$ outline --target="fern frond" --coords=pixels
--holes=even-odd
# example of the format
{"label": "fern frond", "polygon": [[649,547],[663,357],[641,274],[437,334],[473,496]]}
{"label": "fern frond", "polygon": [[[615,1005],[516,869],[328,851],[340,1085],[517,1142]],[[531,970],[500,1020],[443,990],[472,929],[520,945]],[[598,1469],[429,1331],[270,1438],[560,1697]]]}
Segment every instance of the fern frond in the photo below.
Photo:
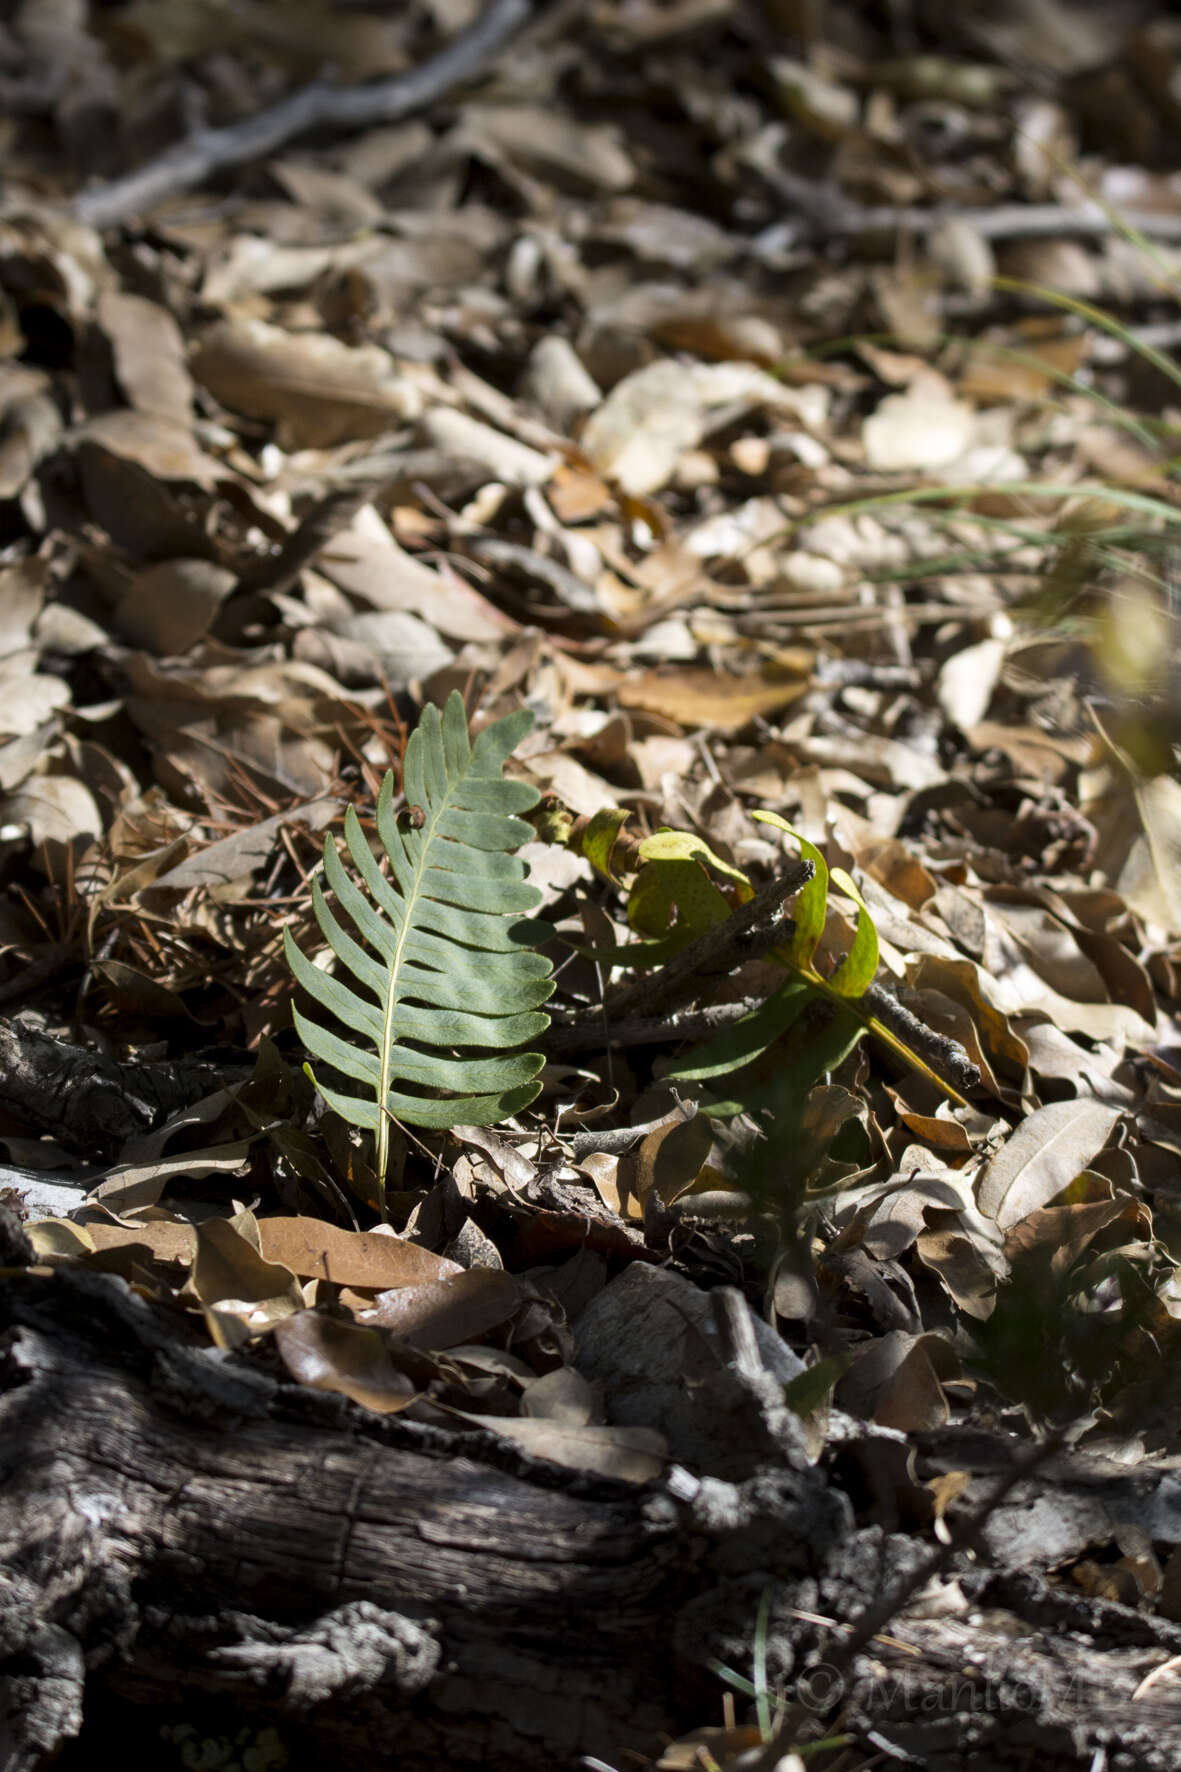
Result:
{"label": "fern frond", "polygon": [[546,1030],[549,1017],[539,1009],[554,989],[549,962],[534,947],[552,934],[549,925],[525,917],[541,896],[526,880],[527,865],[512,852],[534,833],[519,815],[541,798],[530,784],[503,777],[503,764],[533,720],[527,709],[487,726],[471,744],[462,699],[453,691],[442,714],[429,704],[406,747],[402,779],[410,815],[395,814],[393,771],[386,774],[377,802],[376,830],[391,872],[384,874],[352,807],[345,813],[344,841],[360,882],[347,869],[332,836],[325,838],[323,877],[356,932],[350,934],[330,905],[318,877],[313,882],[313,905],[319,927],[348,981],[313,964],[285,930],[285,952],[295,978],[353,1037],[345,1037],[293,1010],[295,1025],[309,1054],[366,1087],[364,1096],[341,1093],[310,1076],[327,1103],[349,1123],[376,1134],[376,1170],[383,1197],[391,1117],[430,1128],[493,1123],[520,1110],[538,1093],[542,1054],[517,1049]]}

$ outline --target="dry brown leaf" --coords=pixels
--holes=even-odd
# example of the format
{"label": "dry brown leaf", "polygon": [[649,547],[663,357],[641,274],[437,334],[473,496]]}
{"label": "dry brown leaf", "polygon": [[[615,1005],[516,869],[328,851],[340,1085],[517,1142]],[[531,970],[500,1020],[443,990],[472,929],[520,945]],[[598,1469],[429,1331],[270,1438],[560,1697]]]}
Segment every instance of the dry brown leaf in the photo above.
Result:
{"label": "dry brown leaf", "polygon": [[634,181],[633,161],[611,127],[583,124],[568,114],[559,116],[549,109],[518,103],[510,105],[469,105],[463,115],[463,136],[477,146],[490,142],[506,156],[541,176],[558,176],[580,190],[623,191]]}
{"label": "dry brown leaf", "polygon": [[341,1285],[376,1291],[404,1286],[413,1286],[465,1272],[460,1265],[397,1236],[379,1232],[352,1232],[316,1219],[301,1217],[269,1217],[258,1220],[259,1247],[266,1260],[279,1263],[305,1278],[323,1279]]}
{"label": "dry brown leaf", "polygon": [[1035,1110],[1018,1127],[983,1172],[976,1192],[980,1209],[1005,1231],[1048,1203],[1064,1190],[1105,1146],[1123,1110],[1095,1100],[1051,1102]]}
{"label": "dry brown leaf", "polygon": [[938,1337],[920,1337],[908,1351],[880,1393],[874,1411],[873,1419],[880,1426],[907,1433],[940,1427],[948,1421],[951,1412],[932,1357],[932,1345]]}
{"label": "dry brown leaf", "polygon": [[146,470],[150,475],[164,481],[188,481],[207,488],[225,474],[220,464],[200,449],[187,426],[161,414],[126,410],[114,410],[88,420],[73,433],[77,447],[103,452]]}
{"label": "dry brown leaf", "polygon": [[103,829],[103,820],[94,797],[81,781],[70,775],[42,774],[28,777],[22,786],[4,798],[0,806],[0,816],[7,825],[27,824],[30,840],[36,848],[47,847],[51,859],[61,860],[62,852],[75,846],[83,839],[97,837]]}
{"label": "dry brown leaf", "polygon": [[237,1143],[120,1164],[109,1170],[103,1179],[94,1185],[86,1197],[86,1205],[100,1205],[116,1216],[141,1212],[156,1205],[169,1180],[176,1176],[197,1177],[214,1174],[243,1175],[249,1167],[251,1146],[246,1140]]}
{"label": "dry brown leaf", "polygon": [[1154,925],[1175,934],[1181,932],[1181,785],[1172,777],[1161,775],[1137,787],[1135,797],[1140,816],[1141,834],[1135,839],[1115,885],[1132,908]]}
{"label": "dry brown leaf", "polygon": [[1005,1254],[1013,1264],[1029,1257],[1042,1257],[1055,1279],[1061,1280],[1098,1235],[1109,1226],[1124,1218],[1130,1221],[1126,1229],[1132,1234],[1148,1234],[1151,1229],[1151,1221],[1143,1202],[1117,1198],[1075,1203],[1063,1207],[1039,1209],[1013,1226],[1005,1240]]}
{"label": "dry brown leaf", "polygon": [[96,317],[110,340],[116,376],[130,405],[141,412],[156,414],[184,427],[190,422],[193,387],[186,361],[184,338],[175,319],[163,306],[139,296],[108,290],[100,295]]}
{"label": "dry brown leaf", "polygon": [[632,1161],[631,1189],[642,1207],[649,1193],[654,1191],[664,1205],[669,1205],[691,1189],[709,1156],[713,1140],[713,1132],[709,1120],[698,1113],[688,1119],[679,1113],[676,1117],[647,1134]]}
{"label": "dry brown leaf", "polygon": [[937,1274],[959,1309],[972,1318],[983,1321],[990,1317],[995,1307],[999,1276],[972,1238],[957,1229],[923,1229],[916,1238],[914,1247],[919,1259]]}
{"label": "dry brown leaf", "polygon": [[424,415],[421,428],[425,440],[449,454],[475,462],[486,470],[488,478],[507,486],[528,487],[544,485],[551,477],[560,458],[533,448],[456,409],[437,405]]}
{"label": "dry brown leaf", "polygon": [[423,618],[440,633],[457,641],[500,641],[518,634],[520,625],[452,572],[432,568],[402,549],[372,506],[365,506],[348,529],[338,533],[317,560],[318,569],[330,581],[372,609],[413,613]]}
{"label": "dry brown leaf", "polygon": [[416,387],[399,373],[392,357],[378,346],[350,347],[325,332],[292,333],[257,320],[221,322],[205,333],[190,364],[195,378],[229,409],[277,422],[280,445],[290,448],[328,447],[344,441],[375,436],[418,414],[422,400]]}
{"label": "dry brown leaf", "polygon": [[297,1278],[287,1266],[269,1261],[260,1252],[254,1215],[244,1210],[231,1219],[209,1218],[196,1226],[197,1248],[187,1287],[201,1303],[212,1338],[218,1346],[234,1346],[249,1337],[270,1331],[279,1321],[302,1309],[303,1299]]}
{"label": "dry brown leaf", "polygon": [[601,1414],[601,1401],[594,1387],[571,1366],[561,1366],[539,1377],[532,1378],[526,1385],[521,1398],[521,1407],[524,1414],[532,1418],[549,1420],[577,1426],[591,1425]]}
{"label": "dry brown leaf", "polygon": [[46,1260],[72,1260],[94,1251],[98,1246],[87,1226],[65,1218],[46,1218],[29,1223],[25,1228],[30,1243],[38,1256]]}
{"label": "dry brown leaf", "polygon": [[30,670],[30,661],[34,654],[27,652],[13,652],[0,660],[0,739],[36,734],[59,710],[71,705],[70,686],[60,678]]}
{"label": "dry brown leaf", "polygon": [[514,1277],[496,1268],[476,1268],[405,1285],[379,1295],[371,1309],[363,1313],[362,1321],[393,1331],[412,1345],[424,1349],[441,1350],[475,1340],[514,1314],[521,1300],[521,1288]]}
{"label": "dry brown leaf", "polygon": [[14,499],[24,490],[39,462],[56,450],[64,429],[61,414],[55,402],[46,393],[33,392],[5,401],[0,419],[0,499]]}
{"label": "dry brown leaf", "polygon": [[808,691],[809,679],[777,677],[768,672],[732,677],[713,671],[692,669],[678,672],[644,671],[621,682],[617,694],[621,705],[661,714],[683,725],[714,727],[723,732],[737,732],[758,716],[768,716],[788,706]]}
{"label": "dry brown leaf", "polygon": [[121,1224],[89,1217],[82,1227],[93,1249],[100,1250],[129,1247],[142,1249],[155,1260],[191,1266],[197,1250],[197,1235],[195,1226],[170,1214],[163,1214],[158,1218],[128,1220]]}
{"label": "dry brown leaf", "polygon": [[113,622],[121,637],[161,658],[185,653],[206,635],[221,606],[239,581],[236,574],[205,559],[172,559],[147,567],[137,573],[114,609]]}
{"label": "dry brown leaf", "polygon": [[667,484],[683,454],[699,445],[720,412],[732,419],[748,409],[761,407],[819,421],[824,411],[824,393],[819,387],[791,390],[752,363],[693,364],[663,360],[646,366],[619,382],[604,402],[587,420],[579,441],[592,466],[632,497],[653,493]]}
{"label": "dry brown leaf", "polygon": [[119,879],[112,890],[112,896],[127,898],[131,892],[151,888],[170,891],[187,891],[196,886],[220,886],[247,877],[272,857],[282,829],[291,824],[316,832],[322,828],[341,812],[341,802],[332,797],[310,801],[246,827],[186,855],[185,851],[192,846],[183,838],[160,854],[160,861],[179,849],[182,859],[154,874],[137,869]]}
{"label": "dry brown leaf", "polygon": [[393,1414],[407,1407],[418,1395],[414,1381],[396,1365],[382,1332],[305,1310],[289,1316],[275,1327],[275,1341],[286,1368],[298,1382],[311,1388],[337,1392],[377,1414]]}
{"label": "dry brown leaf", "polygon": [[[43,607],[49,574],[47,561],[35,558],[11,561],[0,567],[0,661],[30,646],[32,628]],[[7,706],[3,704],[1,711],[11,719]],[[8,729],[14,731],[20,729],[10,723]]]}
{"label": "dry brown leaf", "polygon": [[998,639],[987,639],[954,652],[941,668],[937,683],[937,698],[948,719],[963,730],[979,725],[986,715],[1000,677],[1006,651],[1005,641]]}
{"label": "dry brown leaf", "polygon": [[949,1411],[940,1380],[958,1371],[958,1359],[949,1343],[937,1334],[916,1334],[893,1329],[870,1343],[839,1383],[837,1394],[843,1406],[857,1414],[905,1433],[940,1426],[948,1420]]}

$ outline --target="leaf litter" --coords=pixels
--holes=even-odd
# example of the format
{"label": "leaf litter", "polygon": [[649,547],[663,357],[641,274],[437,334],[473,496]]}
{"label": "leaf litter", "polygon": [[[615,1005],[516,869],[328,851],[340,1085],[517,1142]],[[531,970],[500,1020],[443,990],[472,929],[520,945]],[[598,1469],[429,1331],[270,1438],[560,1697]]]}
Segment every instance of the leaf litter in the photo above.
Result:
{"label": "leaf litter", "polygon": [[[714,1474],[790,1441],[821,1461],[876,1425],[914,1437],[916,1482],[948,1483],[938,1520],[963,1517],[978,1479],[942,1466],[938,1433],[1071,1419],[1077,1454],[1153,1464],[1173,1448],[1168,1371],[1181,1315],[1181,997],[1174,363],[1152,317],[1176,279],[1177,193],[1162,164],[1175,42],[1158,19],[1083,28],[1061,5],[952,25],[946,60],[898,49],[865,13],[839,46],[723,5],[601,8],[570,24],[554,66],[502,59],[470,103],[280,151],[209,192],[167,196],[105,233],[69,215],[71,192],[150,155],[157,112],[202,68],[225,124],[255,101],[215,71],[269,9],[222,9],[215,43],[182,11],[82,9],[110,97],[78,114],[53,80],[9,120],[0,256],[0,846],[0,998],[11,1036],[0,1076],[5,1201],[26,1213],[40,1261],[97,1267],[191,1314],[212,1340],[376,1411],[482,1425],[555,1462],[643,1483],[671,1459]],[[525,854],[551,924],[558,990],[541,1096],[498,1129],[392,1130],[384,1178],[365,1139],[325,1113],[302,1073],[283,938],[316,953],[312,877],[349,808],[372,843],[379,787],[427,707],[460,691],[476,728],[525,706],[536,718],[509,769],[543,796]],[[643,991],[801,854],[817,871],[793,900],[791,937],[699,973],[680,1002]],[[104,1133],[37,1107],[33,1034],[115,1063],[143,1114]],[[331,32],[338,75],[402,68],[437,8],[390,19],[303,8],[306,29]],[[727,1286],[745,1294],[784,1421],[727,1379],[710,1301]],[[997,1515],[995,1555],[1066,1578],[1116,1543],[1112,1523],[1037,1544]],[[1082,91],[1106,66],[1123,157],[1098,152]],[[59,52],[23,11],[7,49],[26,77]],[[260,48],[280,84],[303,75],[308,47],[267,28]],[[75,1206],[38,1217],[42,1186]],[[1036,57],[1038,91],[1011,73]]]}

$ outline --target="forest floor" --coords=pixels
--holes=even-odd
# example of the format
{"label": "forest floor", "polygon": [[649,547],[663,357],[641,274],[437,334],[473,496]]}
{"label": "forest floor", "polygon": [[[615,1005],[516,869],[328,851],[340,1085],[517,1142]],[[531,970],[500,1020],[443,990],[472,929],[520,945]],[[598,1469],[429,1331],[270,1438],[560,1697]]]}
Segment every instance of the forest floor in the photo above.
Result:
{"label": "forest floor", "polygon": [[[373,4],[79,2],[17,8],[0,35],[0,1198],[22,1221],[46,1285],[69,1269],[113,1275],[227,1356],[423,1425],[472,1420],[541,1459],[626,1486],[736,1473],[731,1417],[695,1399],[703,1324],[737,1311],[813,1465],[849,1490],[854,1514],[943,1558],[927,1572],[950,1608],[974,1556],[1067,1601],[1101,1601],[1110,1635],[1152,1647],[1129,1686],[1181,1707],[1181,1521],[1172,1502],[1181,1456],[1181,504],[1180,20],[1155,4],[881,8],[710,0]],[[325,1108],[304,1073],[284,931],[311,957],[323,949],[311,884],[350,807],[376,845],[376,796],[427,706],[460,691],[472,725],[530,710],[507,771],[541,796],[523,849],[556,976],[535,1099],[496,1126],[393,1124],[387,1177],[376,1176],[371,1141]],[[753,1748],[826,1772],[902,1755],[887,1726],[861,1727],[821,1644],[775,1675],[758,1655],[699,1688],[701,1741],[668,1744],[661,1765],[728,1769]],[[1081,1764],[1121,1763],[1098,1718]],[[739,935],[752,893],[773,923]]]}

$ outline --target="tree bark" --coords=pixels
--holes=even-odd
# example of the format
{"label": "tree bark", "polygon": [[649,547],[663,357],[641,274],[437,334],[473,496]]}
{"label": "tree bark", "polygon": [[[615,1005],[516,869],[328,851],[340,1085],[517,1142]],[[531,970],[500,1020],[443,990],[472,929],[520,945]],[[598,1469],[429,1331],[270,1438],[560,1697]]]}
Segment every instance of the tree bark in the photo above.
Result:
{"label": "tree bark", "polygon": [[[703,1529],[689,1500],[556,1469],[480,1432],[456,1434],[365,1413],[342,1399],[283,1383],[243,1361],[186,1344],[184,1320],[168,1320],[114,1277],[65,1266],[53,1273],[9,1268],[0,1286],[0,1560],[9,1577],[0,1591],[0,1651],[8,1715],[7,1768],[33,1767],[81,1724],[84,1682],[138,1703],[218,1699],[321,1738],[336,1767],[366,1766],[396,1745],[399,1768],[556,1766],[659,1749],[676,1715],[677,1666],[668,1638],[680,1604],[706,1574],[717,1530]],[[818,1531],[829,1538],[843,1520],[812,1473],[783,1473],[766,1500],[795,1562]]]}
{"label": "tree bark", "polygon": [[481,1431],[455,1433],[376,1414],[283,1381],[275,1368],[196,1345],[186,1320],[158,1310],[117,1278],[80,1267],[35,1268],[8,1215],[0,1213],[0,1764],[6,1772],[32,1772],[97,1716],[109,1736],[114,1705],[165,1706],[200,1719],[218,1705],[238,1720],[275,1724],[343,1772],[395,1755],[400,1772],[473,1767],[553,1772],[591,1757],[618,1768],[719,1717],[721,1685],[707,1669],[714,1658],[748,1675],[760,1602],[770,1604],[764,1645],[770,1681],[804,1694],[814,1718],[939,1769],[1021,1763],[1027,1749],[1042,1766],[1090,1767],[1099,1747],[1122,1748],[1121,1767],[1170,1772],[1181,1762],[1181,1712],[1166,1683],[1133,1700],[1144,1674],[1181,1650],[1181,1628],[1120,1606],[1052,1592],[1044,1581],[961,1566],[958,1609],[914,1603],[829,1690],[823,1670],[842,1629],[921,1553],[914,1539],[854,1527],[850,1501],[816,1469],[766,1457],[741,1482],[695,1477],[682,1469],[641,1488],[561,1470]]}

